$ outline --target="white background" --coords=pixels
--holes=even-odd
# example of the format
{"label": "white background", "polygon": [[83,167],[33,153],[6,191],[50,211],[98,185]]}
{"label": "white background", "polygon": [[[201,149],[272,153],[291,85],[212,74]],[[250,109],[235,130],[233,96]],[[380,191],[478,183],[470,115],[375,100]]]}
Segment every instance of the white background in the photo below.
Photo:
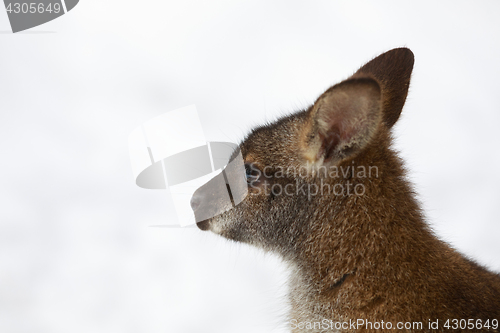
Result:
{"label": "white background", "polygon": [[335,1],[153,1],[83,0],[68,14],[24,33],[12,34],[5,10],[0,10],[0,332],[283,332],[287,325],[285,321],[286,272],[277,258],[198,230],[149,227],[174,221],[164,191],[139,189],[134,183],[128,153],[128,133],[148,119],[179,107],[196,104],[208,139],[238,142],[252,126],[307,105],[331,85],[347,77],[371,58],[394,47],[406,46],[412,49],[416,58],[409,98],[396,128],[397,145],[406,161],[429,221],[436,233],[463,253],[500,272],[500,159],[498,132],[500,121],[500,1],[339,2]]}

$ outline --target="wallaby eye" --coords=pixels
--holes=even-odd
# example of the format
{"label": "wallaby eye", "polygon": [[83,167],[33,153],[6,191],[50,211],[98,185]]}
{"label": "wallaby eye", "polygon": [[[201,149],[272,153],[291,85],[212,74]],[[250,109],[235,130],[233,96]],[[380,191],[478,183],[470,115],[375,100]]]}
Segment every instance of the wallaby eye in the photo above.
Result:
{"label": "wallaby eye", "polygon": [[245,175],[247,184],[250,186],[254,186],[258,184],[262,173],[261,172],[254,164],[250,163],[246,163],[245,165],[245,169],[246,173]]}

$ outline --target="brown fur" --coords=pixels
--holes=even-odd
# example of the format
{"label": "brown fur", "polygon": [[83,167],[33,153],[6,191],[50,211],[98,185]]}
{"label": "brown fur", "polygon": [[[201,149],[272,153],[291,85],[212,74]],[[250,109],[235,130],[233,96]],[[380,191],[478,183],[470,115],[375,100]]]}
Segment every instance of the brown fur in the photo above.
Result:
{"label": "brown fur", "polygon": [[[250,186],[247,198],[234,208],[213,218],[199,223],[200,228],[208,229],[229,239],[248,243],[278,254],[288,263],[292,272],[290,284],[291,319],[301,322],[342,321],[365,319],[374,322],[423,322],[423,331],[429,331],[428,322],[439,320],[439,331],[449,331],[442,326],[447,319],[500,320],[500,276],[487,270],[463,256],[434,236],[425,222],[411,187],[407,180],[402,162],[391,147],[391,128],[398,119],[407,95],[413,63],[413,53],[403,48],[389,51],[366,64],[349,79],[327,90],[310,108],[253,130],[240,146],[244,161],[261,172],[267,167],[267,174],[261,176],[257,185]],[[272,185],[284,187],[292,183],[294,189],[304,186],[348,186],[349,182],[352,186],[363,185],[364,195],[340,195],[332,193],[310,196],[295,192],[291,195],[277,194],[270,190]],[[362,167],[376,167],[377,177],[358,177],[351,173],[341,177],[332,177],[320,171],[322,166],[358,170]],[[209,186],[204,186],[194,195],[200,200],[215,204],[214,194]],[[308,169],[305,175],[288,174],[277,176],[282,166],[287,168]],[[294,332],[330,332],[323,329],[295,328]],[[347,327],[344,331],[371,331]]]}

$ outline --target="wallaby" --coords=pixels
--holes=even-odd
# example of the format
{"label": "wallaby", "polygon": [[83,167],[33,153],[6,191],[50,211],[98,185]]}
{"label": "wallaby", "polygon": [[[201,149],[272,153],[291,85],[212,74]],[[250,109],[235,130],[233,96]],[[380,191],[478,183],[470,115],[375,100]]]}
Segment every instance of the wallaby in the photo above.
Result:
{"label": "wallaby", "polygon": [[[500,310],[500,275],[491,272],[465,257],[435,236],[426,223],[412,188],[407,179],[402,161],[391,147],[391,129],[399,117],[407,96],[414,59],[413,53],[408,48],[398,48],[387,52],[370,61],[349,78],[329,88],[307,109],[282,118],[271,124],[255,128],[238,147],[243,160],[248,191],[244,200],[232,208],[214,217],[197,222],[199,229],[209,230],[231,240],[247,243],[278,254],[290,266],[289,299],[291,303],[290,328],[292,332],[342,332],[403,331],[444,332],[448,331],[499,332]],[[230,188],[215,188],[209,182],[196,191],[191,200],[194,213],[219,205],[218,191],[226,191]]]}

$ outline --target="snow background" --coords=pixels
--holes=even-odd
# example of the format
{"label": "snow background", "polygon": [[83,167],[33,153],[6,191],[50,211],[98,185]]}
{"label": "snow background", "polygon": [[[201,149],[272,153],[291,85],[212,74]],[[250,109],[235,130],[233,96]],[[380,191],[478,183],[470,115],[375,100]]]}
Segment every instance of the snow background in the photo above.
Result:
{"label": "snow background", "polygon": [[0,300],[0,332],[286,332],[286,272],[282,264],[272,256],[195,229],[150,228],[174,220],[164,192],[135,187],[128,154],[128,133],[148,119],[179,107],[196,103],[208,139],[238,142],[252,126],[307,105],[331,85],[347,77],[373,57],[392,48],[406,45],[415,53],[416,61],[408,100],[396,128],[397,148],[401,150],[432,227],[441,238],[484,265],[500,272],[500,154],[497,147],[500,118],[500,26],[498,1],[389,2],[349,1],[153,1],[83,0],[65,16],[22,33],[11,34],[6,12],[0,9]]}

